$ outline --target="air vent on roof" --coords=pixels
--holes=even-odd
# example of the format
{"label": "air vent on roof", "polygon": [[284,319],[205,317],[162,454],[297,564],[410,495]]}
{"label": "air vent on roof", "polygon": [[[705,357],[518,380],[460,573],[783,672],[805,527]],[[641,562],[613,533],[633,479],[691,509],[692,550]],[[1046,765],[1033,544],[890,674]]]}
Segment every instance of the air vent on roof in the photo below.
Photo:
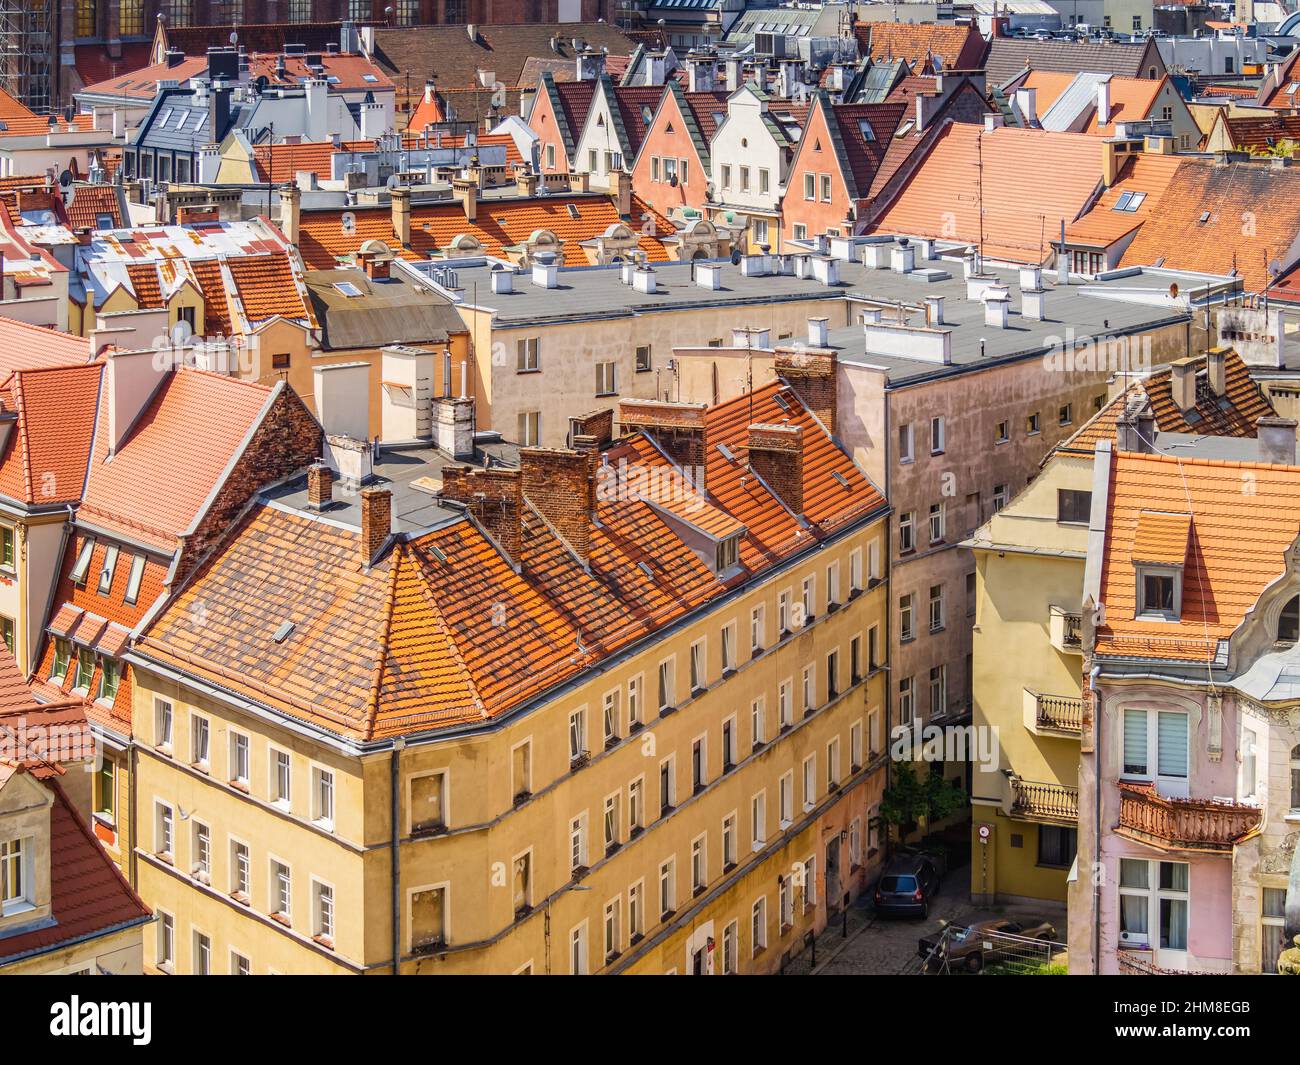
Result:
{"label": "air vent on roof", "polygon": [[637,563],[637,567],[644,573],[646,577],[653,579],[654,575],[653,571],[649,565],[646,562],[642,561]]}
{"label": "air vent on roof", "polygon": [[295,627],[295,623],[289,621],[285,621],[278,627],[273,635],[273,641],[278,644],[283,643],[286,638],[292,633]]}
{"label": "air vent on roof", "polygon": [[720,443],[716,445],[718,451],[728,462],[735,462],[735,455],[726,444]]}

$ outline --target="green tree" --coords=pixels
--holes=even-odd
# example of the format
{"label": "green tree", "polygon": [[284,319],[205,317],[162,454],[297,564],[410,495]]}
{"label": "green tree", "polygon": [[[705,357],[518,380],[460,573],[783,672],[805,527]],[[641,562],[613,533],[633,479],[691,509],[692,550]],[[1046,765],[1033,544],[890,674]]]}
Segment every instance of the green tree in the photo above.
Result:
{"label": "green tree", "polygon": [[899,762],[894,765],[891,784],[883,793],[880,805],[880,819],[890,826],[898,826],[904,835],[923,820],[928,823],[944,819],[964,806],[965,797],[958,784],[948,782],[941,774],[926,774],[924,779],[919,778],[911,763]]}

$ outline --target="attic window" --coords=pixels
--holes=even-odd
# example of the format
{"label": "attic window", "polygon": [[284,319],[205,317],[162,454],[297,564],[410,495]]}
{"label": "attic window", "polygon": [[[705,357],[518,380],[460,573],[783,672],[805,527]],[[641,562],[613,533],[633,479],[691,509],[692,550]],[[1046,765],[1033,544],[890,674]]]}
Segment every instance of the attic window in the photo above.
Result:
{"label": "attic window", "polygon": [[111,591],[112,582],[119,549],[116,545],[109,545],[106,549],[100,572],[97,589],[99,594],[106,595]]}
{"label": "attic window", "polygon": [[1116,211],[1131,213],[1137,211],[1145,199],[1147,194],[1143,192],[1125,192],[1118,199],[1113,209]]}
{"label": "attic window", "polygon": [[914,120],[908,120],[901,125],[896,132],[896,136],[904,136],[912,130],[914,124]]}
{"label": "attic window", "polygon": [[874,132],[869,122],[865,120],[860,120],[858,125],[861,134],[864,140],[868,142],[874,142],[876,139]]}
{"label": "attic window", "polygon": [[572,203],[566,205],[568,214],[571,218],[576,220],[580,218],[580,214],[577,205]]}
{"label": "attic window", "polygon": [[145,556],[138,554],[133,556],[127,586],[123,600],[128,604],[135,604],[138,599],[145,562]]}
{"label": "attic window", "polygon": [[362,75],[362,80],[369,83],[375,83],[379,80],[374,74],[366,73]]}
{"label": "attic window", "polygon": [[429,551],[436,561],[442,563],[448,562],[447,555],[438,545],[430,545]]}
{"label": "attic window", "polygon": [[840,471],[832,471],[832,476],[843,488],[848,489],[851,487],[849,482]]}
{"label": "attic window", "polygon": [[654,574],[649,564],[644,561],[641,561],[637,563],[638,570],[639,568],[647,578],[654,579]]}
{"label": "attic window", "polygon": [[340,293],[346,297],[350,298],[362,296],[362,292],[353,282],[347,281],[334,283],[333,287]]}
{"label": "attic window", "polygon": [[94,538],[87,538],[83,543],[72,572],[71,577],[73,583],[79,586],[84,586],[94,546]]}
{"label": "attic window", "polygon": [[1178,621],[1181,614],[1181,592],[1182,572],[1180,567],[1161,567],[1139,566],[1137,570],[1137,583],[1138,617]]}
{"label": "attic window", "polygon": [[719,541],[716,546],[715,567],[716,571],[721,573],[736,566],[739,560],[739,546],[740,534],[737,533]]}
{"label": "attic window", "polygon": [[725,444],[720,443],[716,445],[718,452],[729,462],[734,462],[736,457],[733,451]]}
{"label": "attic window", "polygon": [[791,409],[789,404],[783,395],[778,393],[772,397],[778,406],[788,413]]}
{"label": "attic window", "polygon": [[1300,91],[1300,82],[1294,82],[1289,83],[1286,91],[1288,95],[1292,95],[1299,91]]}

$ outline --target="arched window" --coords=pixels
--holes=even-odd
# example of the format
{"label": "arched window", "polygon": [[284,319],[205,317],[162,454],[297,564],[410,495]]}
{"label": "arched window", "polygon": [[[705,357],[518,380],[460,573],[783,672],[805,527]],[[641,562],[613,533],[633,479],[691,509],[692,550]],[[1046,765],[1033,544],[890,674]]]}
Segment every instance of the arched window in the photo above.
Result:
{"label": "arched window", "polygon": [[1295,643],[1300,639],[1300,596],[1295,596],[1284,606],[1279,619],[1277,636],[1278,642]]}

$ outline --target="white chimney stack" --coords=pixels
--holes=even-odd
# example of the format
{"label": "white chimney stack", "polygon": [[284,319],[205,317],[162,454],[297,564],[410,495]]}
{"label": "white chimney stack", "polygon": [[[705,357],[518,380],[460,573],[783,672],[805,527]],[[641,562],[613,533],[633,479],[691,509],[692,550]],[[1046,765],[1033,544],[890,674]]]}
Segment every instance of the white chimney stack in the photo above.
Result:
{"label": "white chimney stack", "polygon": [[714,291],[721,289],[721,264],[697,262],[694,266],[696,286],[709,290]]}
{"label": "white chimney stack", "polygon": [[514,273],[511,268],[499,265],[494,267],[491,276],[491,282],[492,292],[498,294],[513,292],[513,281]]}
{"label": "white chimney stack", "polygon": [[890,265],[893,272],[904,274],[911,273],[915,268],[915,249],[910,244],[904,245],[899,244],[891,249],[891,256]]}
{"label": "white chimney stack", "polygon": [[944,325],[944,295],[927,295],[925,300],[927,324],[932,327]]}
{"label": "white chimney stack", "polygon": [[814,317],[808,319],[808,342],[811,347],[825,348],[828,343],[828,333],[829,319],[825,317]]}
{"label": "white chimney stack", "polygon": [[548,257],[533,262],[531,270],[531,278],[533,285],[547,289],[553,289],[557,287],[558,279],[558,267],[553,260]]}
{"label": "white chimney stack", "polygon": [[642,264],[633,271],[633,288],[638,292],[645,294],[652,294],[656,292],[656,278],[655,271],[647,265]]}
{"label": "white chimney stack", "polygon": [[1020,113],[1023,122],[1026,127],[1037,127],[1039,123],[1036,107],[1036,88],[1022,88],[1017,90],[1014,95],[1015,106]]}
{"label": "white chimney stack", "polygon": [[1109,124],[1111,116],[1110,86],[1108,80],[1098,83],[1097,90],[1097,127],[1101,128]]}

